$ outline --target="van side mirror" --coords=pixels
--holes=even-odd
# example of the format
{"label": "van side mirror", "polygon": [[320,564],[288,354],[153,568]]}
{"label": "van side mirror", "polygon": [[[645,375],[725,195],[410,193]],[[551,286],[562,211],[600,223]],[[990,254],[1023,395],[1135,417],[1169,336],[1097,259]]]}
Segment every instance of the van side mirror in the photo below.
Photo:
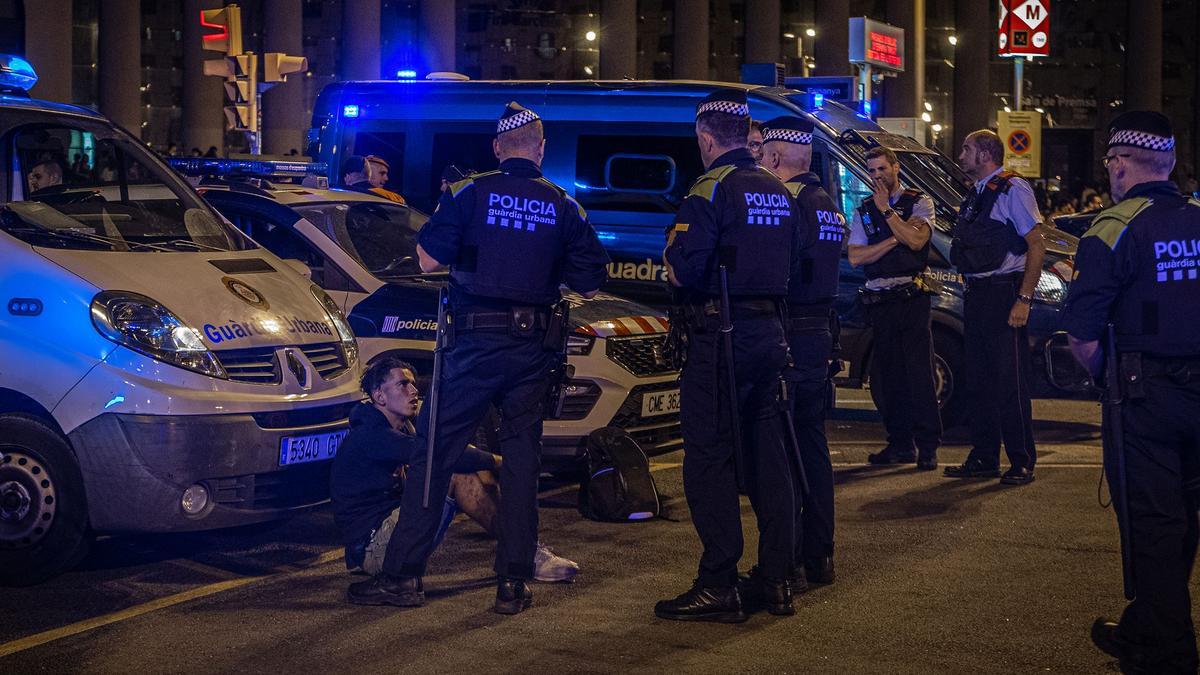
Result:
{"label": "van side mirror", "polygon": [[1067,333],[1063,331],[1057,331],[1048,339],[1043,348],[1047,379],[1053,387],[1064,392],[1077,393],[1092,391],[1096,389],[1090,375],[1074,357],[1069,348]]}
{"label": "van side mirror", "polygon": [[300,260],[291,258],[282,260],[291,269],[307,279],[312,280],[312,270],[307,264]]}

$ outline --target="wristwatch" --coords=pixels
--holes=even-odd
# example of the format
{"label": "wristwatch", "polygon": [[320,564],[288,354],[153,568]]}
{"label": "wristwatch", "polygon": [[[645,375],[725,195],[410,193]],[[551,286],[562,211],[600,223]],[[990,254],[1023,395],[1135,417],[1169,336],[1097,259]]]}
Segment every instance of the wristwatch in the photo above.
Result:
{"label": "wristwatch", "polygon": [[1018,294],[1017,299],[1022,302],[1028,305],[1032,305],[1033,301],[1033,297],[1029,295]]}
{"label": "wristwatch", "polygon": [[896,214],[896,210],[890,208],[882,214],[885,220],[885,221],[889,219]]}

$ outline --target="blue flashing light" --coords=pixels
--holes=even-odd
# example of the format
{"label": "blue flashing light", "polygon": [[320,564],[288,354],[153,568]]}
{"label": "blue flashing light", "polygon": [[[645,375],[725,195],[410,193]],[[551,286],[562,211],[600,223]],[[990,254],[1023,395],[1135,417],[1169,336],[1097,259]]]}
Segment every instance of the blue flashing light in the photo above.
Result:
{"label": "blue flashing light", "polygon": [[19,89],[26,92],[37,83],[38,77],[30,63],[21,57],[10,55],[0,55],[0,87]]}
{"label": "blue flashing light", "polygon": [[260,160],[241,160],[187,157],[189,158],[171,158],[166,161],[173,169],[186,176],[210,176],[221,177],[246,176],[264,178],[303,178],[309,175],[324,175],[328,173],[328,162],[303,162]]}
{"label": "blue flashing light", "polygon": [[612,241],[614,242],[618,240],[618,236],[616,234],[604,232],[597,232],[597,236],[600,240],[605,241]]}
{"label": "blue flashing light", "polygon": [[343,106],[343,117],[348,118],[355,118],[359,117],[360,113],[360,109],[358,105],[354,104],[348,104]]}
{"label": "blue flashing light", "polygon": [[871,118],[873,113],[873,105],[871,100],[861,100],[861,107],[863,117]]}
{"label": "blue flashing light", "polygon": [[400,79],[415,79],[417,76],[417,71],[413,69],[402,69],[397,71],[396,77]]}
{"label": "blue flashing light", "polygon": [[825,98],[824,94],[820,93],[813,93],[813,104],[815,108],[819,108],[823,107]]}

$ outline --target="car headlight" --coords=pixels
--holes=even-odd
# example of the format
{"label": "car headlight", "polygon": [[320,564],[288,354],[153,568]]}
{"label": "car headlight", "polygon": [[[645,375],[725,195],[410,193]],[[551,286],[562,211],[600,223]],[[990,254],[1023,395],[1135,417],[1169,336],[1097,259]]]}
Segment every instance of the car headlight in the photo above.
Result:
{"label": "car headlight", "polygon": [[314,296],[325,310],[330,320],[337,332],[347,359],[347,366],[352,367],[356,364],[358,357],[358,349],[355,337],[341,310],[328,294],[318,286],[314,285],[310,287]]}
{"label": "car headlight", "polygon": [[91,304],[92,321],[99,333],[109,340],[160,361],[217,378],[226,378],[227,374],[215,356],[203,343],[200,333],[184,323],[165,307],[151,298],[131,292],[105,291],[96,295]]}
{"label": "car headlight", "polygon": [[588,355],[594,346],[595,341],[595,337],[576,333],[570,333],[567,339],[567,355],[581,356]]}
{"label": "car headlight", "polygon": [[1034,299],[1038,301],[1050,304],[1058,304],[1063,302],[1066,296],[1067,290],[1066,284],[1058,275],[1051,271],[1043,269],[1040,275],[1039,280],[1033,294]]}

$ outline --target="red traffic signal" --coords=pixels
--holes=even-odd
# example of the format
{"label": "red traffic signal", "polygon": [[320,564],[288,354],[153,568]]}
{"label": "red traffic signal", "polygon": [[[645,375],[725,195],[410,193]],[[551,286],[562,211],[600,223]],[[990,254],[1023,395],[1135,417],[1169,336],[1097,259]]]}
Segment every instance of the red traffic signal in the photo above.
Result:
{"label": "red traffic signal", "polygon": [[240,8],[235,4],[218,9],[201,10],[199,19],[202,29],[202,45],[203,49],[223,52],[231,56],[242,55],[242,37]]}

